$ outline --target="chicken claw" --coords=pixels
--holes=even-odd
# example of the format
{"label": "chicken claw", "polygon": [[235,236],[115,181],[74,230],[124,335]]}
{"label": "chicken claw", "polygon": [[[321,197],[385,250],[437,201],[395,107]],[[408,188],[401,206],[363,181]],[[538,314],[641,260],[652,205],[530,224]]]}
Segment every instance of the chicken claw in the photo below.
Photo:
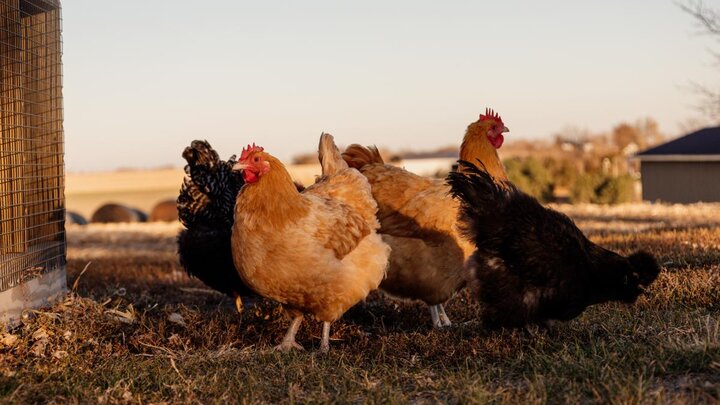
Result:
{"label": "chicken claw", "polygon": [[280,344],[274,347],[273,350],[283,352],[288,352],[294,349],[300,351],[304,351],[304,347],[294,341],[288,342],[286,342],[283,340],[284,341]]}
{"label": "chicken claw", "polygon": [[287,352],[293,349],[304,350],[302,346],[295,341],[295,337],[302,321],[304,316],[300,315],[293,319],[290,326],[287,331],[287,332],[280,345],[275,346],[274,350],[285,352]]}
{"label": "chicken claw", "polygon": [[433,327],[438,329],[443,327],[443,325],[441,321],[439,316],[438,305],[430,305],[429,308],[431,316],[432,322]]}
{"label": "chicken claw", "polygon": [[429,308],[432,320],[433,327],[439,329],[445,327],[451,326],[452,324],[445,312],[443,304],[438,304],[436,305],[429,306]]}
{"label": "chicken claw", "polygon": [[438,311],[439,319],[442,324],[443,327],[447,327],[452,326],[452,323],[446,313],[443,304],[438,304]]}

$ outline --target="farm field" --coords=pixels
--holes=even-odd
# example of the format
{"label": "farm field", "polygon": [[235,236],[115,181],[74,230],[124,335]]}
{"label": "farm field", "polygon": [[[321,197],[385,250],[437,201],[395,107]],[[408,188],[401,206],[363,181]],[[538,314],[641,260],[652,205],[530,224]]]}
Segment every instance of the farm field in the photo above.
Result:
{"label": "farm field", "polygon": [[[185,174],[181,168],[168,168],[164,169],[131,170],[108,172],[84,173],[68,173],[66,177],[66,185],[65,192],[67,209],[78,213],[89,220],[95,210],[105,203],[113,202],[136,208],[149,213],[158,202],[176,199]],[[415,173],[430,176],[439,171],[448,170],[456,160],[451,158],[445,159],[419,159],[404,161],[398,164]],[[299,164],[286,166],[293,179],[307,186],[312,184],[321,171],[320,164]]]}
{"label": "farm field", "polygon": [[479,308],[466,291],[451,300],[446,310],[455,324],[446,330],[431,330],[428,309],[421,304],[394,301],[377,292],[351,310],[333,326],[330,354],[318,354],[321,323],[313,321],[304,323],[297,338],[307,351],[282,354],[270,349],[279,342],[288,324],[276,304],[260,300],[239,315],[232,300],[206,289],[201,283],[186,276],[177,262],[174,239],[180,224],[162,223],[73,226],[68,227],[68,284],[72,292],[56,306],[29,313],[20,327],[0,336],[0,398],[6,403],[277,403],[309,402],[458,403],[718,403],[720,399],[720,203],[683,206],[633,204],[614,207],[560,205],[597,244],[626,254],[642,247],[656,255],[664,267],[657,281],[635,305],[611,304],[593,306],[576,320],[546,328],[486,332],[477,318]]}
{"label": "farm field", "polygon": [[[168,168],[164,169],[132,170],[90,173],[67,173],[65,193],[67,209],[78,213],[89,220],[95,210],[105,203],[118,203],[139,209],[148,214],[156,204],[164,200],[176,200],[185,174],[182,168]],[[309,164],[307,165],[289,165],[288,170],[295,179],[306,185],[313,184],[316,175],[320,174],[320,164]]]}

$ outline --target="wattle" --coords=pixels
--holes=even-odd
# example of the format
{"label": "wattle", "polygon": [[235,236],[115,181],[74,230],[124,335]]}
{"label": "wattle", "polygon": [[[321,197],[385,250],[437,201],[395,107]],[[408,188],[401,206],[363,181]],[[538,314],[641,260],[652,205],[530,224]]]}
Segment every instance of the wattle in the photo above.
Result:
{"label": "wattle", "polygon": [[245,182],[248,183],[252,183],[256,182],[259,178],[257,174],[253,172],[248,170],[244,170],[243,173],[243,177]]}
{"label": "wattle", "polygon": [[488,139],[492,145],[493,147],[497,149],[501,147],[504,141],[504,135],[500,134],[494,137],[488,137]]}

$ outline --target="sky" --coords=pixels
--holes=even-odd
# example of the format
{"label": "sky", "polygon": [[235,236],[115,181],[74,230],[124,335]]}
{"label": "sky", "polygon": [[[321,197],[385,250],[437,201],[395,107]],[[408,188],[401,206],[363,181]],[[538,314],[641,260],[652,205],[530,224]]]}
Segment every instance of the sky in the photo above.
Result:
{"label": "sky", "polygon": [[499,112],[510,131],[505,139],[548,139],[563,128],[578,127],[594,132],[607,131],[618,123],[652,116],[669,136],[681,135],[682,125],[697,115],[698,97],[688,89],[691,82],[716,85],[720,77],[709,50],[716,46],[672,0],[597,1],[577,0],[519,1],[302,1],[68,0],[63,2],[64,86],[66,169],[75,172],[184,165],[180,152],[194,139],[207,139],[223,157],[239,153],[245,144],[254,142],[282,160],[316,149],[321,131],[333,133],[338,144],[374,144],[392,149],[424,150],[460,143],[466,126],[489,106]]}

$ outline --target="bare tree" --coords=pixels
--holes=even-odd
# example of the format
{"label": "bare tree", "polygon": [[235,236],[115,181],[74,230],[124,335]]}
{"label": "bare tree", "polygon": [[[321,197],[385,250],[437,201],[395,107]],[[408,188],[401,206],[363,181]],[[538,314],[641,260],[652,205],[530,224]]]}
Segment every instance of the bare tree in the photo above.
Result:
{"label": "bare tree", "polygon": [[[695,21],[700,30],[706,34],[713,36],[716,40],[720,42],[720,10],[707,6],[700,0],[690,0],[683,4],[677,4],[681,9],[692,17]],[[714,121],[720,121],[720,89],[719,89],[695,82],[691,82],[691,89],[699,95],[701,102],[699,106],[702,113]],[[717,61],[720,66],[720,54],[716,51],[710,51]]]}
{"label": "bare tree", "polygon": [[611,136],[613,142],[619,150],[622,150],[631,144],[635,144],[637,148],[644,149],[661,143],[666,137],[660,132],[658,123],[653,119],[648,117],[646,118],[637,120],[634,124],[621,123],[614,127]]}
{"label": "bare tree", "polygon": [[646,118],[640,119],[635,122],[634,127],[637,131],[641,140],[642,146],[643,148],[650,147],[660,144],[666,139],[666,135],[660,131],[658,123],[653,118],[647,117]]}

